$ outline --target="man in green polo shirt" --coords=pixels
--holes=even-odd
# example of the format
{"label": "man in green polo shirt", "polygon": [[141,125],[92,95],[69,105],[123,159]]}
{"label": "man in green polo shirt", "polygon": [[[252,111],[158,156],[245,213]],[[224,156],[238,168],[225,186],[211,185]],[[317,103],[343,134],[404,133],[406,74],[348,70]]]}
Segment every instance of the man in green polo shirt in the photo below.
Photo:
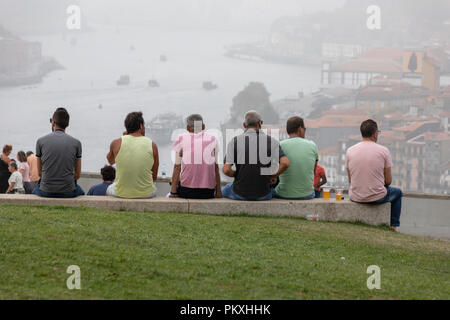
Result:
{"label": "man in green polo shirt", "polygon": [[280,142],[282,150],[288,158],[290,162],[289,168],[279,177],[280,181],[275,190],[276,194],[275,196],[279,198],[289,199],[304,200],[313,199],[315,195],[314,188],[314,177],[315,169],[318,159],[318,150],[316,144],[312,141],[305,139],[306,130],[303,119],[299,117],[291,117],[287,122],[286,129],[290,138]]}

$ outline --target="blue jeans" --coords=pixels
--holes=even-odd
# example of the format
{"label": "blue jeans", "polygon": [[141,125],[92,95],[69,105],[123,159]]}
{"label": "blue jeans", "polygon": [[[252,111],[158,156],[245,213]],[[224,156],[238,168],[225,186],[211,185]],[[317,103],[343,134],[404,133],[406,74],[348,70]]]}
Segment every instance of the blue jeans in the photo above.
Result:
{"label": "blue jeans", "polygon": [[387,193],[385,197],[379,200],[369,203],[370,204],[381,204],[389,202],[391,203],[391,218],[390,225],[394,227],[399,227],[400,225],[400,220],[402,201],[402,192],[399,188],[391,187],[387,187]]}
{"label": "blue jeans", "polygon": [[81,187],[80,186],[76,184],[76,189],[71,192],[61,193],[51,193],[40,190],[40,183],[36,183],[35,187],[32,193],[35,195],[42,197],[51,198],[73,198],[84,195],[85,194]]}
{"label": "blue jeans", "polygon": [[321,191],[319,190],[320,191],[316,190],[314,191],[315,193],[315,198],[321,198]]}
{"label": "blue jeans", "polygon": [[297,198],[289,198],[283,197],[276,193],[277,192],[273,189],[272,188],[273,192],[273,197],[281,199],[290,200],[310,200],[315,198],[315,192],[314,192],[310,195],[305,197]]}
{"label": "blue jeans", "polygon": [[240,196],[233,191],[233,186],[230,182],[230,184],[228,184],[222,188],[222,195],[224,198],[228,198],[233,200],[248,201],[263,201],[272,199],[273,195],[273,188],[266,196],[255,199],[247,199],[243,197]]}

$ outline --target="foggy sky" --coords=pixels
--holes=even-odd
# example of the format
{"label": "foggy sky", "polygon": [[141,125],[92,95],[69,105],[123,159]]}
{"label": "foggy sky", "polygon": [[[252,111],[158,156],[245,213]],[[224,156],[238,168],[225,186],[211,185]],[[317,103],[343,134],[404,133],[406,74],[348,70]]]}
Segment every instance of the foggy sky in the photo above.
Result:
{"label": "foggy sky", "polygon": [[156,25],[163,28],[192,27],[198,27],[220,29],[238,28],[249,29],[264,29],[260,31],[267,31],[274,20],[284,15],[293,15],[306,14],[323,10],[332,10],[343,5],[346,0],[40,0],[36,1],[24,0],[0,0],[0,24],[19,34],[32,34],[64,31],[67,16],[66,9],[70,4],[75,4],[81,7],[83,17],[88,24],[133,25]]}

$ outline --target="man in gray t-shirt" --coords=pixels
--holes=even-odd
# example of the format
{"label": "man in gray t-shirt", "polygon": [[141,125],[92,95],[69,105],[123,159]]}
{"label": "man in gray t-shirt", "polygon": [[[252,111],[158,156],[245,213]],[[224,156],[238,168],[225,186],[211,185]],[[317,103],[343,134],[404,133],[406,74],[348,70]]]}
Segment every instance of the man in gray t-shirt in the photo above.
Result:
{"label": "man in gray t-shirt", "polygon": [[65,133],[65,130],[69,124],[69,113],[63,108],[58,108],[53,115],[51,120],[53,132],[39,139],[36,144],[36,149],[37,165],[39,174],[42,178],[33,191],[34,194],[44,197],[56,197],[69,198],[84,195],[84,191],[75,182],[80,178],[81,170],[82,147],[80,141]]}

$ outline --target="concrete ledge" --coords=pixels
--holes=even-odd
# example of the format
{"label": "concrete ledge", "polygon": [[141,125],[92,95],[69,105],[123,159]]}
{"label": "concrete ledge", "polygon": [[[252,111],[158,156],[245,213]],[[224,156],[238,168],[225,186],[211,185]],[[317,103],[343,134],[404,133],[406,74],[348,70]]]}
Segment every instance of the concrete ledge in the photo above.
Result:
{"label": "concrete ledge", "polygon": [[374,205],[366,205],[354,203],[348,200],[341,201],[317,199],[306,201],[280,200],[276,199],[262,202],[236,201],[225,199],[195,200],[159,198],[140,200],[119,199],[110,197],[98,197],[84,196],[73,199],[58,199],[42,198],[32,195],[7,195],[1,194],[0,203],[53,206],[59,205],[71,207],[92,207],[100,209],[117,211],[162,212],[197,213],[206,214],[225,214],[232,215],[245,214],[259,216],[298,217],[306,217],[314,214],[320,221],[328,221],[361,222],[371,225],[389,225],[390,219],[390,204]]}
{"label": "concrete ledge", "polygon": [[139,200],[121,199],[109,197],[82,196],[77,198],[71,199],[42,198],[34,195],[0,195],[0,203],[20,204],[29,205],[55,206],[82,207],[80,206],[91,207],[105,210],[120,211],[155,212],[188,212],[189,206],[187,201],[179,199],[159,198],[144,200]]}
{"label": "concrete ledge", "polygon": [[189,212],[193,213],[214,214],[243,214],[262,216],[299,217],[307,218],[308,215],[316,215],[320,221],[330,221],[361,222],[372,225],[389,225],[390,221],[390,204],[376,205],[366,205],[354,203],[348,200],[341,201],[317,199],[306,201],[285,200],[273,199],[269,201],[259,202],[235,201],[224,199],[213,199],[211,200],[189,200]]}

